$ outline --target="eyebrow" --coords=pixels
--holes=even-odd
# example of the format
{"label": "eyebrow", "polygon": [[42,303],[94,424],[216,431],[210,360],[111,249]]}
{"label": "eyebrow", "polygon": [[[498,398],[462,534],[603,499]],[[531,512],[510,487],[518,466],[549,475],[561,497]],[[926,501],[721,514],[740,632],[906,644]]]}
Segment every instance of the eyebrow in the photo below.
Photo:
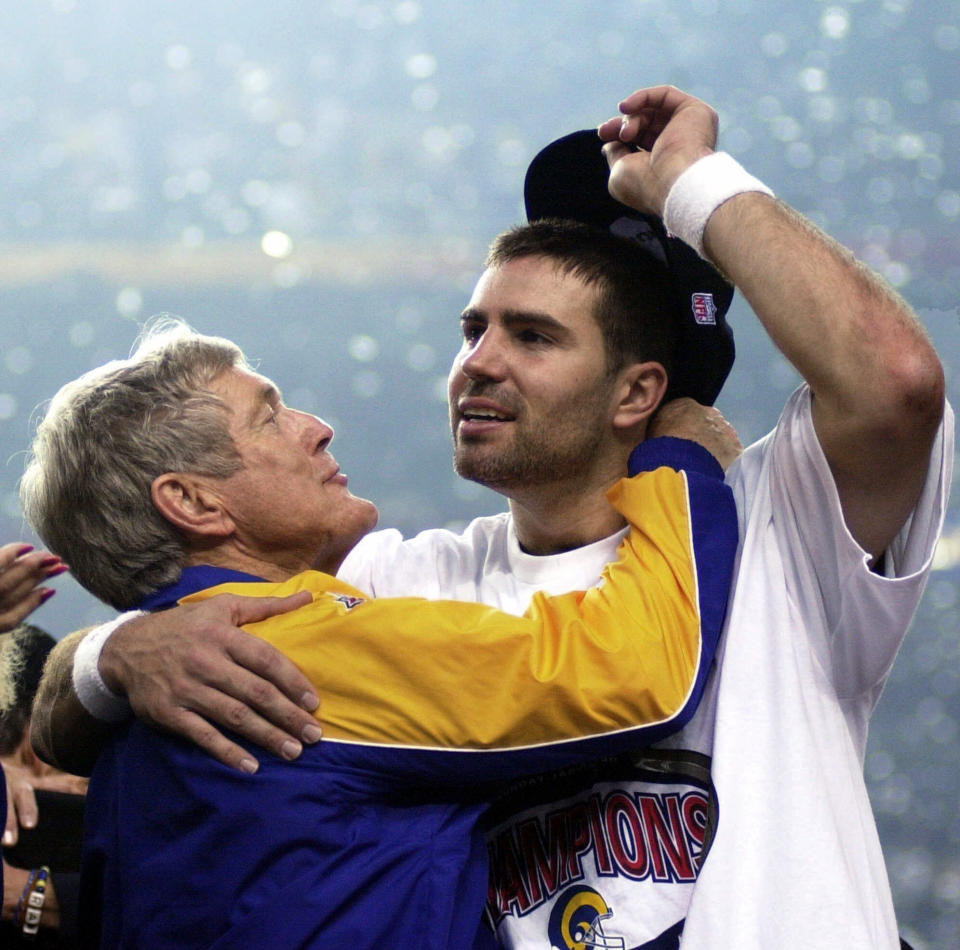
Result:
{"label": "eyebrow", "polygon": [[[519,325],[539,327],[550,330],[556,334],[569,335],[570,329],[550,314],[540,311],[516,310],[506,310],[501,313],[501,320],[508,328]],[[485,311],[472,307],[467,307],[462,313],[460,318],[461,322],[476,320],[483,322],[488,322],[488,317]]]}
{"label": "eyebrow", "polygon": [[275,384],[268,382],[264,382],[258,389],[254,403],[247,415],[247,423],[248,427],[252,428],[257,424],[264,405],[272,405],[278,402],[282,402],[282,394],[279,389]]}

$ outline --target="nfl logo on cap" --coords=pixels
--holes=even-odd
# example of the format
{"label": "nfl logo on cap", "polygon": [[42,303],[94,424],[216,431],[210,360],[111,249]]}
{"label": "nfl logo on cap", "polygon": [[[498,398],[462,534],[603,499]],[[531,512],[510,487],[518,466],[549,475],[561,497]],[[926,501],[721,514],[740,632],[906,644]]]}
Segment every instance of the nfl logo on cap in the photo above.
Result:
{"label": "nfl logo on cap", "polygon": [[716,325],[716,318],[717,310],[712,293],[693,293],[691,299],[693,316],[697,324],[702,325]]}

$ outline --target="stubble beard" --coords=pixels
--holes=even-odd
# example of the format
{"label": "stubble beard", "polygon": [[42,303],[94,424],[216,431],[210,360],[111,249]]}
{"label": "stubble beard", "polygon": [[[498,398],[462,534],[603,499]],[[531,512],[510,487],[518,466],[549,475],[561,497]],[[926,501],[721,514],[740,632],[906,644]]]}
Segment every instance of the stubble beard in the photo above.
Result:
{"label": "stubble beard", "polygon": [[603,437],[603,429],[598,418],[590,412],[591,419],[577,418],[578,425],[563,424],[527,426],[522,423],[511,423],[513,431],[507,444],[485,445],[480,439],[465,442],[454,440],[454,469],[459,476],[478,483],[506,495],[525,489],[578,479],[589,471],[599,454]]}

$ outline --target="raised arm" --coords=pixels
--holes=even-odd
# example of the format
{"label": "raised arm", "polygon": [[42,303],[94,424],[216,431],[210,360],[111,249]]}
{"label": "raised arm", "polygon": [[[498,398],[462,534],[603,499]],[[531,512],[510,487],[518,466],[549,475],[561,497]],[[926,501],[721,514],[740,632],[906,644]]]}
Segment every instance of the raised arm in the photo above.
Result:
{"label": "raised arm", "polygon": [[[901,528],[919,496],[927,468],[931,446],[943,414],[944,378],[938,357],[910,308],[884,281],[799,214],[769,195],[747,190],[724,201],[708,216],[702,237],[704,253],[741,291],[773,340],[813,390],[814,424],[837,485],[848,529],[865,550],[878,557]],[[619,104],[623,115],[601,124],[600,133],[611,168],[610,189],[616,198],[636,208],[663,216],[668,194],[683,174],[684,180],[673,196],[689,206],[716,186],[706,163],[689,173],[694,164],[714,154],[717,136],[717,114],[705,103],[674,88],[663,86],[638,91]],[[667,208],[666,224],[686,209]],[[709,184],[706,189],[693,183],[698,175]]]}

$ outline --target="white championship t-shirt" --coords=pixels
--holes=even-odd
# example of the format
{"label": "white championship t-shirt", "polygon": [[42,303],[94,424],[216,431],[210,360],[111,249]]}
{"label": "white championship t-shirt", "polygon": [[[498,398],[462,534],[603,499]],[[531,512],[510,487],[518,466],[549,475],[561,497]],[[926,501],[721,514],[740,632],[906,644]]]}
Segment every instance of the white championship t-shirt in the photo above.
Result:
{"label": "white championship t-shirt", "polygon": [[[740,515],[741,545],[724,639],[701,706],[688,727],[657,747],[525,783],[491,808],[489,834],[492,882],[487,913],[504,947],[527,949],[586,947],[663,950],[681,945],[685,950],[770,949],[894,950],[899,946],[890,890],[862,774],[868,720],[923,590],[946,508],[953,453],[953,419],[949,407],[919,504],[885,556],[886,578],[875,573],[843,524],[837,493],[812,425],[809,390],[802,386],[789,401],[775,432],[747,449],[728,474]],[[405,542],[396,531],[377,532],[362,541],[344,564],[339,576],[380,596],[407,595],[476,599],[520,614],[538,588],[555,593],[590,586],[614,554],[620,534],[580,549],[549,557],[528,556],[520,549],[508,514],[474,520],[462,535],[434,529]]]}

